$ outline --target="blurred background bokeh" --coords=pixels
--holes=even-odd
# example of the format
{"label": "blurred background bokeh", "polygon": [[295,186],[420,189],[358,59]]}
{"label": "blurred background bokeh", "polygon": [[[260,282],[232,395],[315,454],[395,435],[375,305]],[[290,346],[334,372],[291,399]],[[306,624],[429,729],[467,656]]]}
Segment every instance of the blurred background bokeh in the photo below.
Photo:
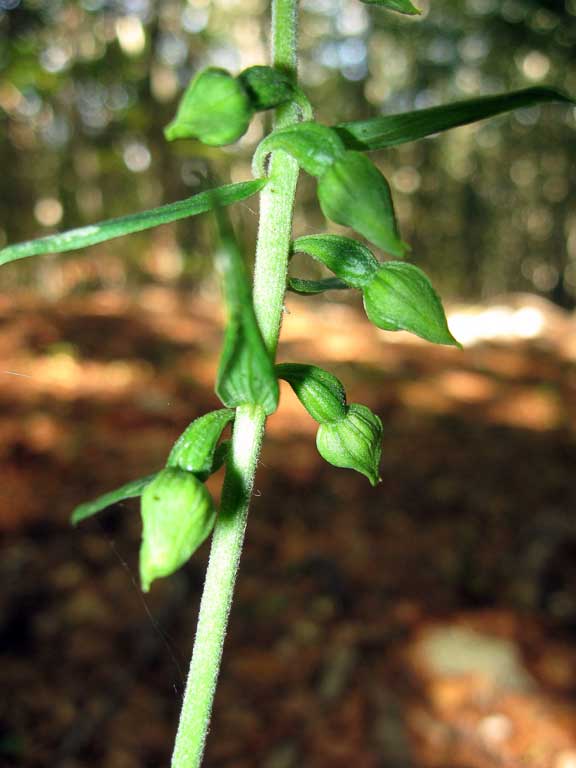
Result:
{"label": "blurred background bokeh", "polygon": [[[369,327],[356,298],[338,292],[314,298],[288,297],[280,359],[315,362],[340,376],[352,400],[372,406],[386,424],[381,485],[373,491],[364,479],[321,463],[314,446],[314,425],[284,388],[260,467],[206,765],[239,768],[576,768],[576,319],[576,110],[548,103],[372,155],[391,182],[403,237],[446,301],[452,328],[466,350],[438,348]],[[201,217],[73,253],[28,259],[0,269],[0,652],[0,766],[30,768],[157,768],[168,763],[208,549],[143,599],[136,581],[140,526],[136,504],[122,504],[74,531],[66,523],[73,505],[157,468],[186,423],[218,404],[212,389],[222,331],[219,289],[212,270],[212,223]],[[270,119],[260,114],[238,146],[216,149],[193,142],[165,143],[162,133],[189,78],[207,64],[237,70],[267,61],[268,0],[0,0],[0,246],[180,199],[206,187],[210,178],[237,181],[250,178],[250,158]],[[399,17],[351,0],[301,0],[300,76],[321,121],[328,124],[541,84],[576,93],[576,0],[420,0],[422,18]],[[301,178],[295,220],[297,235],[325,229],[312,180]],[[234,207],[234,223],[250,257],[256,235],[256,198]],[[312,277],[315,268],[297,256],[294,269]],[[217,496],[221,475],[209,482]]]}
{"label": "blurred background bokeh", "polygon": [[[161,131],[173,114],[178,95],[194,73],[209,64],[237,70],[265,61],[268,3],[263,0],[167,0],[159,4],[146,0],[26,0],[2,0],[0,7],[0,97],[2,185],[0,204],[0,244],[183,198],[204,185],[207,170],[233,180],[249,177],[249,156],[262,135],[264,120],[257,121],[238,146],[222,151],[187,142],[167,146]],[[430,271],[440,289],[455,297],[476,298],[511,290],[534,291],[564,306],[572,306],[576,292],[576,237],[574,173],[574,110],[548,106],[527,109],[436,138],[379,153],[379,160],[394,189],[404,237],[412,245],[415,260]],[[423,0],[423,18],[411,19],[371,10],[355,0],[309,0],[302,3],[301,78],[321,121],[328,123],[434,105],[447,101],[545,83],[575,92],[576,7],[570,0]],[[71,256],[4,269],[4,285],[28,280],[50,295],[94,287],[193,279],[210,265],[210,246],[201,223],[189,222],[167,231],[136,236],[101,250],[91,264]],[[313,200],[313,185],[304,185],[296,228],[304,232],[324,226]]]}

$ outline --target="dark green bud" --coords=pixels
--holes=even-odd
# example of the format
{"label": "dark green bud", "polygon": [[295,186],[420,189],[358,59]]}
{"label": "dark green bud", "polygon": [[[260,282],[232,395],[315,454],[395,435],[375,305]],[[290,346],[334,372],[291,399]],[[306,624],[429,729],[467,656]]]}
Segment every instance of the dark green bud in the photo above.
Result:
{"label": "dark green bud", "polygon": [[347,413],[345,391],[339,380],[328,372],[314,365],[286,363],[276,365],[276,373],[278,377],[287,381],[310,415],[320,424],[331,423],[345,418]]}
{"label": "dark green bud", "polygon": [[249,97],[252,108],[257,111],[267,110],[288,102],[294,98],[294,86],[289,76],[278,70],[267,66],[253,66],[240,73],[238,79],[244,87]]}
{"label": "dark green bud", "polygon": [[358,241],[343,236],[327,234],[300,237],[293,242],[293,251],[307,253],[330,269],[336,276],[354,288],[361,289],[368,284],[378,270],[379,263],[368,248]]}
{"label": "dark green bud", "polygon": [[450,332],[441,301],[427,277],[419,268],[404,262],[388,262],[381,265],[377,273],[364,290],[364,306],[369,319],[379,328],[391,331],[406,330],[434,343],[460,346]]}
{"label": "dark green bud", "polygon": [[398,257],[402,257],[406,248],[399,235],[389,186],[383,175],[365,155],[355,151],[347,151],[344,156],[333,163],[319,180],[318,187],[318,196],[322,210],[326,217],[339,224],[351,227],[386,252]]}
{"label": "dark green bud", "polygon": [[253,111],[248,94],[242,83],[224,69],[209,68],[199,73],[189,85],[182,98],[175,118],[167,127],[164,132],[167,140],[196,138],[208,145],[219,146],[233,143],[245,133],[253,115]]}
{"label": "dark green bud", "polygon": [[141,507],[143,526],[142,542],[140,552],[140,575],[143,592],[147,592],[154,579],[171,575],[186,562],[204,541],[212,530],[215,520],[215,507],[208,491],[202,483],[194,474],[175,468],[165,468],[157,474],[154,480],[147,485],[142,494]]}
{"label": "dark green bud", "polygon": [[254,172],[256,176],[264,175],[264,162],[267,155],[276,150],[282,150],[294,157],[302,169],[314,176],[322,176],[334,163],[338,159],[345,155],[344,145],[336,131],[328,127],[312,121],[299,123],[274,131],[261,142],[256,151],[253,162]]}
{"label": "dark green bud", "polygon": [[381,420],[368,407],[358,404],[351,404],[348,408],[345,418],[339,421],[320,425],[317,435],[317,447],[320,454],[324,459],[335,466],[345,468],[351,468],[365,475],[374,487],[379,481],[379,466],[381,455],[382,434],[383,430]]}
{"label": "dark green bud", "polygon": [[166,466],[177,468],[194,473],[200,480],[204,480],[218,468],[215,464],[215,454],[218,442],[225,427],[234,418],[235,412],[230,409],[222,409],[208,413],[193,421],[180,436],[174,445],[169,456]]}

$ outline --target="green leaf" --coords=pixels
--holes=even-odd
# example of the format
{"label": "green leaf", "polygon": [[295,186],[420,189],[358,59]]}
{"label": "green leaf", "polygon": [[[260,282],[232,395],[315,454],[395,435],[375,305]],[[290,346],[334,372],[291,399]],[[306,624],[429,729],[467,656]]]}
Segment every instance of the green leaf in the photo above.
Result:
{"label": "green leaf", "polygon": [[140,496],[151,481],[155,479],[157,472],[146,477],[134,480],[112,491],[106,493],[91,501],[82,503],[74,509],[71,518],[71,523],[74,525],[96,514],[102,510],[124,500]]}
{"label": "green leaf", "polygon": [[367,285],[378,270],[379,263],[368,248],[361,243],[353,239],[338,235],[325,234],[300,237],[293,242],[293,252],[301,252],[306,253],[322,263],[347,285],[360,289]]}
{"label": "green leaf", "polygon": [[361,0],[366,4],[374,5],[393,11],[408,15],[420,15],[421,11],[416,8],[409,0]]}
{"label": "green leaf", "polygon": [[143,592],[147,592],[153,580],[172,574],[186,562],[204,541],[211,532],[215,522],[216,512],[211,496],[203,484],[194,474],[175,468],[165,468],[158,473],[142,494],[141,511],[143,526],[142,542],[140,552],[140,575]]}
{"label": "green leaf", "polygon": [[217,395],[224,404],[231,408],[246,404],[260,405],[268,415],[276,410],[278,402],[278,384],[272,374],[273,368],[270,358],[265,348],[255,317],[247,310],[233,313],[229,316],[215,389]]}
{"label": "green leaf", "polygon": [[379,328],[391,331],[406,330],[434,343],[460,346],[449,330],[441,301],[427,277],[419,268],[404,262],[388,262],[381,265],[378,272],[364,290],[364,306],[369,319]]}
{"label": "green leaf", "polygon": [[347,151],[344,156],[336,160],[320,178],[318,184],[318,196],[322,210],[326,217],[339,224],[351,227],[391,255],[402,257],[406,249],[405,244],[400,240],[389,185],[383,175],[367,157],[359,152]]}
{"label": "green leaf", "polygon": [[340,381],[333,375],[317,366],[307,364],[286,363],[276,365],[276,372],[279,378],[286,380],[290,385],[300,401],[312,417],[321,424],[338,421],[346,417],[347,412],[345,391]]}
{"label": "green leaf", "polygon": [[181,469],[193,473],[202,481],[206,480],[215,470],[215,452],[223,430],[234,417],[236,413],[230,409],[221,409],[201,416],[192,422],[180,436],[174,445],[169,455],[166,466]]}
{"label": "green leaf", "polygon": [[546,102],[560,102],[575,104],[575,100],[558,90],[547,87],[535,87],[498,95],[488,96],[410,112],[339,124],[335,129],[344,143],[348,148],[367,151],[376,150],[416,140],[453,128],[471,123],[513,110],[527,107]]}
{"label": "green leaf", "polygon": [[326,278],[318,280],[311,280],[292,277],[288,277],[288,290],[295,293],[305,295],[314,295],[333,290],[344,290],[349,289],[349,285],[343,281],[337,278]]}
{"label": "green leaf", "polygon": [[282,150],[291,155],[306,172],[314,176],[320,176],[333,164],[335,160],[343,156],[345,150],[342,141],[334,130],[328,127],[312,121],[306,121],[274,131],[261,142],[256,151],[253,161],[253,167],[255,175],[264,175],[264,162],[267,155],[276,150]]}
{"label": "green leaf", "polygon": [[186,199],[143,212],[105,221],[77,229],[9,246],[0,250],[0,265],[31,256],[48,253],[57,253],[84,248],[115,238],[152,228],[212,210],[219,206],[227,206],[250,197],[262,189],[267,183],[267,179],[256,179],[249,181],[226,185],[215,189],[199,193]]}
{"label": "green leaf", "polygon": [[382,421],[368,407],[358,404],[352,404],[348,407],[345,419],[320,425],[317,435],[317,447],[320,454],[324,459],[335,466],[345,468],[351,468],[365,475],[374,487],[379,481],[379,468],[382,446]]}
{"label": "green leaf", "polygon": [[268,415],[275,411],[278,403],[279,391],[273,363],[264,343],[255,315],[244,260],[230,227],[219,208],[217,215],[221,242],[217,262],[223,274],[224,291],[228,312],[228,317],[215,390],[221,401],[230,408],[246,404],[260,405]]}
{"label": "green leaf", "polygon": [[196,138],[208,145],[221,146],[234,143],[247,131],[250,121],[254,113],[248,93],[242,82],[225,70],[217,68],[209,68],[200,72],[189,84],[180,102],[175,119],[167,126],[164,132],[167,140]]}

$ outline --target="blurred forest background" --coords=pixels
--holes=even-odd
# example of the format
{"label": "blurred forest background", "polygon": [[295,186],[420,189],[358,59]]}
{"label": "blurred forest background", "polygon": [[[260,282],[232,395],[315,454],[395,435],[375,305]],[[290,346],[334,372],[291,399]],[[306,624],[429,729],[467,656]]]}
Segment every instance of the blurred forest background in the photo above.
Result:
{"label": "blurred forest background", "polygon": [[[237,180],[250,177],[249,159],[262,134],[265,117],[255,123],[237,147],[208,149],[195,142],[166,145],[161,131],[172,116],[181,91],[195,72],[210,64],[236,71],[266,60],[265,38],[269,22],[265,0],[76,0],[0,0],[0,161],[2,165],[0,208],[0,245],[175,200],[206,186],[206,173]],[[374,155],[393,186],[404,239],[412,245],[414,261],[429,271],[439,289],[452,297],[479,298],[509,291],[533,291],[569,308],[576,299],[575,111],[546,104]],[[372,9],[354,0],[303,0],[300,77],[321,122],[331,123],[417,108],[544,83],[575,93],[576,2],[565,0],[422,0],[422,18],[409,18]],[[3,269],[2,282],[8,288],[29,280],[45,295],[56,296],[93,287],[134,287],[144,281],[192,281],[210,269],[211,249],[206,222],[195,220],[100,247],[93,258],[52,257]],[[313,198],[312,182],[302,182],[296,232],[318,231],[325,225]],[[247,242],[252,238],[256,218],[249,215],[244,223]]]}
{"label": "blurred forest background", "polygon": [[[372,155],[393,186],[403,237],[448,303],[453,332],[467,347],[461,351],[374,329],[344,291],[311,298],[287,295],[279,359],[318,363],[343,379],[350,401],[365,403],[381,416],[385,429],[381,485],[373,490],[363,476],[322,463],[314,445],[316,426],[285,387],[279,411],[271,417],[257,480],[205,766],[218,768],[576,768],[576,317],[576,112],[550,103]],[[220,292],[212,271],[212,223],[207,215],[72,253],[28,259],[0,268],[0,767],[15,768],[157,768],[168,765],[208,553],[205,545],[185,567],[143,596],[136,579],[141,526],[136,502],[117,505],[75,529],[68,524],[73,506],[161,467],[173,442],[192,419],[219,405],[212,388],[223,333]],[[0,246],[185,198],[209,185],[250,178],[250,159],[270,116],[260,115],[237,146],[215,149],[192,142],[165,144],[162,133],[190,76],[207,64],[237,70],[266,61],[269,0],[0,0]],[[302,0],[301,79],[321,121],[328,124],[546,83],[576,95],[576,0],[417,0],[422,18],[399,17],[351,0]],[[303,176],[297,200],[295,234],[323,231],[326,226],[314,198],[314,182]],[[254,198],[233,208],[235,226],[252,254],[258,201]],[[217,500],[222,477],[217,473],[208,484]],[[315,268],[295,257],[298,275]]]}

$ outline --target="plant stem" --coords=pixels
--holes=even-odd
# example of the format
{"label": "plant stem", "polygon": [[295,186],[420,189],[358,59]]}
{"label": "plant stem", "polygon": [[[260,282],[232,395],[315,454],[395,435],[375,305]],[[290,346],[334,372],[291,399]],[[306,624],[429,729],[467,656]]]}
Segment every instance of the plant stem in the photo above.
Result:
{"label": "plant stem", "polygon": [[211,713],[235,582],[242,546],[254,476],[264,427],[265,415],[260,407],[243,406],[237,409],[233,438],[222,495],[220,512],[213,536],[210,557],[205,580],[194,647],[172,760],[172,768],[196,768],[201,764]]}
{"label": "plant stem", "polygon": [[[292,229],[293,205],[299,169],[297,162],[284,152],[271,154],[269,169],[269,181],[260,196],[259,228],[255,264],[253,298],[255,311],[265,343],[271,354],[275,356],[282,316]],[[296,80],[297,53],[297,22],[296,18],[297,0],[275,0],[272,5],[272,59],[275,66],[289,73]],[[298,111],[296,105],[288,105],[277,110],[275,127],[282,127],[298,120]]]}
{"label": "plant stem", "polygon": [[[264,431],[265,415],[261,408],[247,405],[237,409],[230,454],[228,458],[220,511],[214,532],[200,609],[195,641],[172,761],[172,768],[197,768],[201,763],[208,731],[226,631],[246,525],[250,499]],[[275,356],[282,315],[292,228],[293,207],[298,171],[297,163],[285,153],[276,153],[270,159],[269,182],[261,194],[259,228],[254,277],[253,299],[256,314],[265,343],[271,355]],[[297,0],[272,0],[272,64],[296,77]],[[286,125],[297,120],[297,108],[291,105],[277,110],[276,126]]]}

